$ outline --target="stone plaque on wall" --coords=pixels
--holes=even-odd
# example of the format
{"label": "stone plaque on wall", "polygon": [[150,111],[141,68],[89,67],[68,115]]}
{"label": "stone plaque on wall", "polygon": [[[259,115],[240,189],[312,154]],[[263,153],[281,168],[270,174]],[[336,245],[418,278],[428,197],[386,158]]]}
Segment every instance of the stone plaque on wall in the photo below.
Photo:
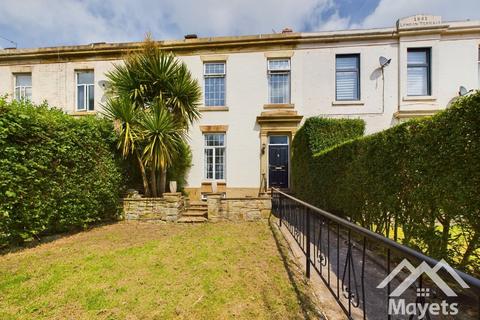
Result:
{"label": "stone plaque on wall", "polygon": [[413,16],[412,16],[400,19],[397,22],[397,27],[398,29],[407,28],[422,27],[433,26],[442,24],[442,21],[441,16],[425,15],[415,15]]}

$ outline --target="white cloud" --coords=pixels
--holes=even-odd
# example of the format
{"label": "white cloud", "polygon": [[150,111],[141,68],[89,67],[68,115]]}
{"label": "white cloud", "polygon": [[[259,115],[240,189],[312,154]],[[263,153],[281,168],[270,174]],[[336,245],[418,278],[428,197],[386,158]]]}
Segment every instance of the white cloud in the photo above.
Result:
{"label": "white cloud", "polygon": [[295,31],[303,28],[313,8],[321,13],[324,8],[328,8],[330,0],[196,0],[136,0],[92,0],[74,1],[46,0],[42,1],[32,0],[15,1],[11,0],[3,0],[0,12],[0,35],[17,41],[20,47],[86,43],[101,41],[113,42],[142,40],[146,32],[151,32],[156,39],[180,38],[187,33],[195,33],[204,36],[250,34],[278,32],[285,27],[292,27]]}
{"label": "white cloud", "polygon": [[[200,36],[234,35],[279,32],[285,27],[290,27],[297,31],[336,30],[349,28],[394,26],[397,18],[418,13],[425,13],[441,15],[447,20],[471,18],[476,19],[480,18],[480,0],[381,0],[375,10],[360,23],[352,24],[350,16],[344,13],[340,14],[338,8],[341,0],[109,0],[1,0],[0,15],[0,35],[18,42],[19,47],[33,47],[78,44],[103,41],[110,42],[137,41],[142,40],[146,32],[151,32],[155,39],[166,39],[179,38],[188,33],[196,33]],[[0,46],[11,45],[0,39]]]}
{"label": "white cloud", "polygon": [[363,22],[351,27],[362,28],[385,27],[393,27],[398,19],[417,14],[422,14],[441,15],[443,21],[465,20],[470,19],[475,20],[480,19],[480,0],[380,0],[379,4],[371,14],[365,18]]}
{"label": "white cloud", "polygon": [[327,31],[344,30],[349,28],[350,26],[350,19],[347,17],[341,17],[337,11],[331,15],[328,19],[321,21],[318,24],[314,30],[323,31]]}

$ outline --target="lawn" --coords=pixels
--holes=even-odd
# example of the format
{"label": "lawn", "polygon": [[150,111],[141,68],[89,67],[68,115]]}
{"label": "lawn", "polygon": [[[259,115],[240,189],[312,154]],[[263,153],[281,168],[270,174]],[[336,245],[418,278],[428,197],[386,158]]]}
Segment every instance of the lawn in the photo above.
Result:
{"label": "lawn", "polygon": [[135,223],[119,223],[105,226],[58,239],[41,245],[0,256],[0,319],[208,319],[287,319],[304,318],[304,309],[300,303],[298,286],[292,283],[276,244],[272,231],[266,222],[233,224],[227,223],[191,225]]}

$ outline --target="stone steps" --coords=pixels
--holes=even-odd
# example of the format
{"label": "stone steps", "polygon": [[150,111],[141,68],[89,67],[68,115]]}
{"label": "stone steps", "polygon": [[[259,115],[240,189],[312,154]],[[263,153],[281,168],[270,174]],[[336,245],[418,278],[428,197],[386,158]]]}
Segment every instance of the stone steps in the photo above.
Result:
{"label": "stone steps", "polygon": [[208,207],[206,202],[200,201],[190,201],[186,209],[182,214],[181,218],[176,221],[182,223],[200,223],[208,221]]}
{"label": "stone steps", "polygon": [[207,210],[208,206],[206,203],[190,203],[188,206],[189,209],[202,209]]}
{"label": "stone steps", "polygon": [[179,223],[203,223],[208,221],[208,219],[204,217],[200,216],[182,216],[181,218],[176,221]]}
{"label": "stone steps", "polygon": [[199,212],[208,211],[208,207],[187,207],[186,211]]}
{"label": "stone steps", "polygon": [[206,218],[208,211],[206,210],[194,210],[188,209],[181,215],[184,216],[205,216]]}

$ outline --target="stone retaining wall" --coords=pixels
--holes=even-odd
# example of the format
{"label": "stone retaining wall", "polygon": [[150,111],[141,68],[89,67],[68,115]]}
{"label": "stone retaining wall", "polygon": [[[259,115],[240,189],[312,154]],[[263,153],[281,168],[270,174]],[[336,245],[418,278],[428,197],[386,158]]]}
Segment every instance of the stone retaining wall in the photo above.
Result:
{"label": "stone retaining wall", "polygon": [[177,221],[184,209],[185,203],[184,196],[180,193],[164,193],[162,198],[123,198],[123,207],[124,215],[126,220],[154,220]]}
{"label": "stone retaining wall", "polygon": [[221,198],[221,195],[212,194],[207,196],[208,210],[208,216],[209,220],[216,221],[226,220],[231,221],[252,221],[269,217],[271,210],[271,200],[269,197],[249,198]]}

